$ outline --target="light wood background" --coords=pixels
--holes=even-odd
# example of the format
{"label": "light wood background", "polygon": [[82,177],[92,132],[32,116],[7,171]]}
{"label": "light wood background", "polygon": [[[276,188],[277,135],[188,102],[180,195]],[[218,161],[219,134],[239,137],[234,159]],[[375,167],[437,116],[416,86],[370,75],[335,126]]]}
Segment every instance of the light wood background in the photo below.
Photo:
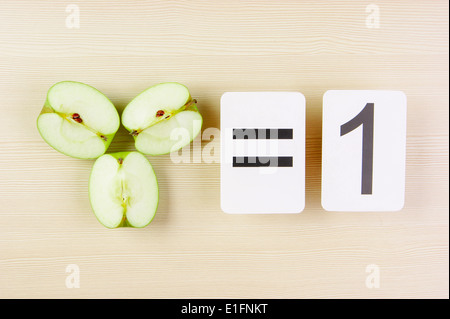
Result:
{"label": "light wood background", "polygon": [[[449,177],[448,1],[242,1],[11,1],[2,0],[0,6],[0,292],[2,298],[378,298],[449,298],[449,265]],[[165,81],[179,81],[189,87],[204,117],[204,128],[219,127],[219,98],[224,91],[277,90],[300,90],[307,99],[306,208],[300,215],[227,215],[219,209],[219,164],[195,163],[173,164],[169,156],[148,157],[156,171],[160,186],[160,205],[154,221],[145,229],[106,229],[93,217],[88,198],[88,177],[94,161],[72,159],[56,152],[41,139],[36,128],[36,121],[49,87],[60,80],[74,80],[91,84],[106,94],[121,112],[130,100],[148,86]],[[388,89],[404,91],[408,98],[406,205],[402,211],[393,213],[335,213],[323,211],[320,202],[321,153],[321,99],[327,89]],[[133,140],[121,127],[109,151],[134,150]],[[76,264],[80,270],[80,288],[66,288],[66,266]],[[366,266],[376,264],[380,271],[380,288],[366,288]],[[379,7],[380,28],[368,28],[366,7],[373,2]],[[76,5],[80,14],[79,28],[67,28],[68,5]]]}

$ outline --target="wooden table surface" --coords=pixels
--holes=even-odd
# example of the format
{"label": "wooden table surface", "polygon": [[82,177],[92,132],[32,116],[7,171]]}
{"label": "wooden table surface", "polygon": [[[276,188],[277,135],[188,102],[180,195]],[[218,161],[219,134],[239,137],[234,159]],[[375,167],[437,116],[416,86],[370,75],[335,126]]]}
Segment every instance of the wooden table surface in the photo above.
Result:
{"label": "wooden table surface", "polygon": [[[2,0],[0,4],[0,192],[0,298],[386,298],[449,298],[449,177],[449,64],[448,1],[373,1],[195,1],[22,1]],[[170,156],[148,157],[155,169],[160,184],[160,203],[155,220],[145,229],[105,229],[95,218],[88,200],[88,177],[94,161],[74,159],[56,152],[42,140],[36,128],[36,121],[50,85],[62,80],[73,80],[88,83],[105,93],[121,112],[131,99],[148,86],[165,81],[178,81],[189,87],[204,117],[204,128],[219,128],[219,97],[226,91],[295,90],[305,94],[307,106],[306,151],[306,209],[299,215],[227,215],[220,210],[219,163],[173,163]],[[381,213],[325,212],[320,204],[322,95],[328,89],[387,89],[404,91],[408,99],[406,202],[403,211]],[[132,138],[121,127],[108,152],[134,150]],[[77,273],[80,288],[69,285]],[[369,285],[376,274],[380,287]],[[205,138],[201,146],[211,145]]]}

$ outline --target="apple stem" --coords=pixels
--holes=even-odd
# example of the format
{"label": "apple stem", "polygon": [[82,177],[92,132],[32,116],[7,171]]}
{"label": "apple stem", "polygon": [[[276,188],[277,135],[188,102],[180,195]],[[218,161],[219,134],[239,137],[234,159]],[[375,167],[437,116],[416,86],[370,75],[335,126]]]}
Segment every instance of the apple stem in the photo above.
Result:
{"label": "apple stem", "polygon": [[197,100],[196,99],[192,99],[187,103],[185,104],[184,109],[188,108],[189,106],[195,103],[197,103]]}
{"label": "apple stem", "polygon": [[133,136],[138,136],[141,131],[142,133],[142,130],[133,130],[129,133]]}

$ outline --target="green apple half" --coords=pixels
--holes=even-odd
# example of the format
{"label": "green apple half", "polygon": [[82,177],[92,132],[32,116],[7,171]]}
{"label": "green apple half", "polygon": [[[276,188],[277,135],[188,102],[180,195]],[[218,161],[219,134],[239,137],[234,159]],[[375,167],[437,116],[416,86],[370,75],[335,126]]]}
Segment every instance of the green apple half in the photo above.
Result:
{"label": "green apple half", "polygon": [[127,105],[122,114],[122,123],[134,138],[136,149],[144,154],[155,155],[165,154],[176,151],[188,144],[199,134],[202,124],[202,117],[199,112],[196,105],[196,100],[192,98],[188,90],[184,85],[174,82],[166,82],[150,87],[141,93],[136,97]]}
{"label": "green apple half", "polygon": [[96,89],[88,85],[82,83],[69,81],[63,81],[57,83],[50,88],[47,94],[47,98],[43,108],[37,120],[37,127],[43,139],[51,146],[58,151],[66,155],[83,159],[96,158],[105,153],[120,125],[120,119],[117,110],[108,98]]}
{"label": "green apple half", "polygon": [[89,194],[91,205],[96,216],[100,223],[109,228],[123,227],[128,226],[141,228],[149,224],[155,215],[157,208],[159,195],[157,179],[153,169],[150,163],[145,156],[138,152],[118,152],[120,153],[105,154],[98,158],[94,164],[90,177],[89,184]]}

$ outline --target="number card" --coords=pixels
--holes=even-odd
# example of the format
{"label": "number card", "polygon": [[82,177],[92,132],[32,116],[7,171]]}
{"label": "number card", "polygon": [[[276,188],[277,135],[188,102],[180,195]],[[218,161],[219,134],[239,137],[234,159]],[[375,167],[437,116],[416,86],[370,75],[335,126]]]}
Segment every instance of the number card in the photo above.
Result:
{"label": "number card", "polygon": [[221,206],[223,211],[227,213],[298,213],[303,211],[305,200],[305,98],[300,92],[227,92],[221,97]]}
{"label": "number card", "polygon": [[396,211],[402,209],[404,204],[405,184],[406,124],[407,106],[406,97],[402,91],[342,90],[331,90],[326,92],[323,99],[322,146],[322,207],[329,211]]}

